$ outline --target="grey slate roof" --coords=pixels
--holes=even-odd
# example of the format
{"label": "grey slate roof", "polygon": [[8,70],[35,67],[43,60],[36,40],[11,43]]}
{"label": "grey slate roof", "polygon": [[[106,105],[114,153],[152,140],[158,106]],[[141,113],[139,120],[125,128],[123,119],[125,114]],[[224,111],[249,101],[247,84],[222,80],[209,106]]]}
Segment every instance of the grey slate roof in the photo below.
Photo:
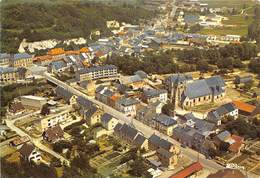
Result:
{"label": "grey slate roof", "polygon": [[17,71],[17,69],[12,67],[0,67],[0,74],[8,73],[12,73]]}
{"label": "grey slate roof", "polygon": [[64,61],[60,60],[58,61],[54,61],[50,63],[50,66],[56,70],[57,70],[67,67],[67,65]]}
{"label": "grey slate roof", "polygon": [[155,120],[161,124],[163,124],[163,125],[168,127],[171,126],[176,125],[177,123],[177,121],[173,119],[169,116],[164,114],[158,114],[160,115],[156,115],[154,119]]}
{"label": "grey slate roof", "polygon": [[225,104],[216,109],[217,113],[221,116],[222,116],[235,110],[236,108],[234,104],[232,103],[229,103]]}
{"label": "grey slate roof", "polygon": [[229,103],[225,104],[221,106],[215,110],[210,111],[207,116],[207,119],[211,121],[217,121],[222,119],[222,117],[231,112],[235,110],[236,108],[234,104],[232,103]]}
{"label": "grey slate roof", "polygon": [[185,114],[184,116],[186,119],[187,120],[192,120],[195,124],[194,123],[195,129],[196,129],[202,134],[204,135],[208,133],[213,130],[214,130],[215,126],[215,124],[214,124],[202,119],[200,119],[196,117],[191,113],[187,113],[189,114]]}
{"label": "grey slate roof", "polygon": [[81,97],[83,96],[78,96],[77,99],[77,104],[84,109],[89,108],[94,104],[94,103],[89,100],[86,100],[88,99]]}
{"label": "grey slate roof", "polygon": [[84,69],[79,70],[78,72],[79,74],[83,74],[93,72],[105,70],[111,70],[116,69],[118,68],[114,65],[104,65],[102,66],[92,67]]}
{"label": "grey slate roof", "polygon": [[11,55],[7,53],[0,53],[0,60],[3,59],[10,59],[11,57]]}
{"label": "grey slate roof", "polygon": [[158,97],[160,94],[167,93],[167,90],[161,89],[150,89],[148,90],[144,90],[144,96],[148,98]]}
{"label": "grey slate roof", "polygon": [[185,82],[193,79],[191,75],[181,74],[175,74],[170,76],[165,80],[167,81],[165,81],[167,85],[171,85],[172,83],[176,85],[177,85],[181,84]]}
{"label": "grey slate roof", "polygon": [[184,95],[188,97],[190,99],[192,99],[208,95],[212,94],[211,93],[211,92],[206,82],[204,81],[206,80],[198,80],[191,83],[188,83],[186,87],[186,90],[184,91]]}
{"label": "grey slate roof", "polygon": [[219,76],[215,76],[205,79],[197,80],[186,85],[186,89],[184,92],[184,96],[186,96],[190,99],[192,99],[209,95],[214,94],[214,96],[221,94],[223,92],[222,87],[226,86],[225,85],[224,80]]}
{"label": "grey slate roof", "polygon": [[154,145],[155,145],[166,150],[169,150],[173,145],[173,144],[166,140],[165,140],[154,134],[147,140]]}
{"label": "grey slate roof", "polygon": [[116,134],[119,134],[123,125],[120,123],[119,123],[115,126],[114,131]]}
{"label": "grey slate roof", "polygon": [[92,105],[88,110],[84,112],[85,117],[88,118],[92,117],[98,110],[98,108],[97,107]]}
{"label": "grey slate roof", "polygon": [[122,125],[120,129],[119,127],[121,126],[117,124],[115,130],[116,133],[120,135],[123,135],[128,138],[128,139],[133,141],[135,138],[137,134],[139,134],[137,130],[126,124]]}
{"label": "grey slate roof", "polygon": [[224,139],[231,136],[230,132],[228,131],[224,131],[217,135],[217,137],[222,141],[226,140]]}
{"label": "grey slate roof", "polygon": [[101,117],[101,122],[104,123],[108,123],[113,117],[113,116],[107,113],[104,113]]}
{"label": "grey slate roof", "polygon": [[61,97],[67,101],[71,100],[69,99],[74,95],[72,93],[62,87],[58,86],[55,91],[56,91],[57,96]]}
{"label": "grey slate roof", "polygon": [[137,146],[142,146],[146,139],[143,135],[139,134],[138,134],[136,138],[134,139],[133,143]]}
{"label": "grey slate roof", "polygon": [[121,98],[118,102],[119,104],[123,106],[127,106],[134,105],[139,103],[139,101],[133,98]]}
{"label": "grey slate roof", "polygon": [[162,155],[167,158],[171,158],[173,155],[173,153],[166,150],[162,148],[160,148],[157,150],[157,154],[158,152],[161,156]]}
{"label": "grey slate roof", "polygon": [[32,58],[32,55],[31,55],[27,53],[17,53],[16,55],[15,53],[12,59],[13,60],[17,60],[27,58]]}

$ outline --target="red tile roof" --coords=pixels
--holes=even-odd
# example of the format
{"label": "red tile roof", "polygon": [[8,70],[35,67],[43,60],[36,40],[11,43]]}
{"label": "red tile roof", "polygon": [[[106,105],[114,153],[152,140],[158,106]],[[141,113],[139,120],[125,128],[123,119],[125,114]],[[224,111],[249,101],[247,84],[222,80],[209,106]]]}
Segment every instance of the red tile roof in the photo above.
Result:
{"label": "red tile roof", "polygon": [[256,108],[256,106],[248,104],[244,102],[240,101],[233,101],[233,104],[240,110],[248,113],[252,113]]}
{"label": "red tile roof", "polygon": [[187,167],[175,174],[170,177],[171,178],[185,178],[190,175],[203,169],[203,166],[198,162],[196,162]]}
{"label": "red tile roof", "polygon": [[241,148],[244,138],[236,135],[232,135],[231,137],[234,141],[235,139],[235,143],[231,144],[228,149],[231,151],[236,153],[239,152],[240,147]]}

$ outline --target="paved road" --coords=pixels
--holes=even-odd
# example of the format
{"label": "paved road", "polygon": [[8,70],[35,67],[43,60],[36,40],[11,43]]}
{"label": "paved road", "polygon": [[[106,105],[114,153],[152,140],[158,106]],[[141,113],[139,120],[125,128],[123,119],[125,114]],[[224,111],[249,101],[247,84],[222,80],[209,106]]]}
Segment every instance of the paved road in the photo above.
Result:
{"label": "paved road", "polygon": [[10,119],[6,119],[5,121],[7,126],[12,130],[16,132],[19,136],[23,137],[24,136],[28,136],[34,145],[41,150],[42,150],[61,160],[61,162],[65,162],[68,166],[70,164],[69,160],[68,160],[62,156],[55,152],[51,149],[47,147],[41,143],[42,137],[34,138],[29,135],[26,133],[21,129],[19,127],[15,126],[15,122],[25,118],[39,113],[41,111],[36,111],[36,112],[25,115],[24,115],[21,117],[16,118],[11,120]]}
{"label": "paved road", "polygon": [[[51,82],[64,88],[68,90],[74,94],[78,96],[81,96],[89,100],[98,105],[106,112],[112,115],[116,118],[120,120],[121,123],[126,123],[132,125],[147,137],[149,137],[154,133],[158,134],[159,135],[163,138],[177,145],[180,145],[180,143],[168,136],[157,131],[137,120],[129,117],[113,108],[90,97],[76,89],[61,81],[53,77],[48,73],[44,73],[45,77]],[[183,154],[189,157],[192,161],[197,161],[199,154],[200,161],[203,165],[204,166],[212,171],[216,171],[225,168],[211,160],[205,159],[205,156],[189,148],[184,148],[180,147]]]}
{"label": "paved road", "polygon": [[[47,79],[48,80],[53,83],[67,89],[68,90],[72,93],[78,96],[81,96],[91,101],[100,107],[106,112],[110,114],[119,120],[120,123],[126,123],[133,126],[146,137],[148,138],[149,137],[154,133],[176,145],[180,146],[181,151],[184,155],[188,157],[193,161],[198,161],[198,157],[200,162],[205,168],[206,168],[212,172],[215,172],[219,170],[224,169],[224,167],[211,160],[206,159],[204,155],[199,153],[198,152],[187,147],[188,148],[183,148],[181,147],[179,142],[168,136],[159,132],[156,130],[148,126],[137,120],[130,117],[128,117],[124,114],[109,106],[95,99],[90,97],[78,90],[59,80],[55,78],[48,73],[44,73],[44,75]],[[257,178],[256,174],[248,173],[250,178]],[[180,108],[177,112],[177,113],[181,113],[181,109]],[[199,112],[194,115],[201,116]]]}

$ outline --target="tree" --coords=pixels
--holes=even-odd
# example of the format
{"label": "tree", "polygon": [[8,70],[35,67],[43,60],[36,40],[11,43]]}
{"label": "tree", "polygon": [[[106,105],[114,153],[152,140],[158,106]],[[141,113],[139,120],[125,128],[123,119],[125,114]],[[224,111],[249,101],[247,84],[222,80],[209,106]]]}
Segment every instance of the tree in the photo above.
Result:
{"label": "tree", "polygon": [[226,152],[226,150],[227,152],[230,145],[228,142],[221,142],[220,145],[219,149],[222,151]]}
{"label": "tree", "polygon": [[147,165],[145,164],[143,159],[142,157],[138,157],[138,158],[134,160],[134,162],[130,164],[130,168],[131,168],[128,172],[129,174],[133,176],[140,177],[145,173],[147,169]]}
{"label": "tree", "polygon": [[162,108],[162,113],[166,114],[167,115],[172,115],[174,111],[174,104],[172,103],[169,103],[165,104]]}
{"label": "tree", "polygon": [[62,153],[63,149],[67,149],[65,148],[70,149],[72,148],[72,147],[71,143],[67,141],[63,140],[61,140],[59,141],[54,143],[53,145],[53,149],[55,152]]}
{"label": "tree", "polygon": [[45,116],[50,114],[50,107],[49,109],[48,104],[44,104],[46,105],[43,105],[41,111],[41,115],[44,115]]}

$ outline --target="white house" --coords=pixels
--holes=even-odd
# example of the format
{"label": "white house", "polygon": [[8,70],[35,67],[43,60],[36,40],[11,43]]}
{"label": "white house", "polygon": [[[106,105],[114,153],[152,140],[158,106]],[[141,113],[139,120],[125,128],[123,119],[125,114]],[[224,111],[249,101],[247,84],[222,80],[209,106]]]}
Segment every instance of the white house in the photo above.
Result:
{"label": "white house", "polygon": [[29,162],[33,162],[37,163],[41,161],[42,160],[41,155],[37,150],[33,144],[31,143],[25,143],[20,149],[19,151],[22,158],[29,161]]}
{"label": "white house", "polygon": [[117,110],[120,110],[118,111],[122,112],[127,115],[131,116],[135,116],[136,114],[136,106],[139,102],[139,101],[133,98],[122,98],[118,100],[117,100],[115,105]]}

